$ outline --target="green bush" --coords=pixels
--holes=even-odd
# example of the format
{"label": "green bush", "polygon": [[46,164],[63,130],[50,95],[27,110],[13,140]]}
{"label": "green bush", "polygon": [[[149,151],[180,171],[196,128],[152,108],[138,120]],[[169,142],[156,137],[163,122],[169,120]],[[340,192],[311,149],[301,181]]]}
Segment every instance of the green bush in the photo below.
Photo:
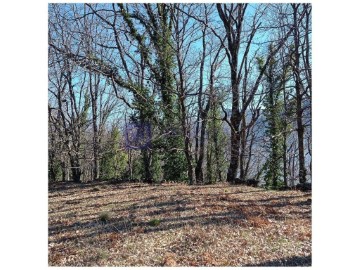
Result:
{"label": "green bush", "polygon": [[110,219],[110,213],[106,212],[102,212],[101,214],[100,212],[99,219],[102,223],[107,223]]}
{"label": "green bush", "polygon": [[149,220],[149,225],[152,226],[158,226],[159,225],[161,221],[158,219],[154,219],[150,221]]}

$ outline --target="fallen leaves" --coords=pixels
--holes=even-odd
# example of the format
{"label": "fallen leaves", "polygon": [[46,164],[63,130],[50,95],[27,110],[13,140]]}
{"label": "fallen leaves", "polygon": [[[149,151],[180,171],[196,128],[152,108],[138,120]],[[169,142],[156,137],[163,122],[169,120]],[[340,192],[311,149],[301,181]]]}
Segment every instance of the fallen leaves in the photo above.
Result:
{"label": "fallen leaves", "polygon": [[[311,198],[311,193],[296,191],[266,191],[258,188],[220,184],[208,186],[189,186],[185,184],[165,184],[154,186],[143,184],[130,184],[92,183],[84,185],[78,184],[55,186],[49,192],[49,265],[54,266],[226,266],[259,265],[279,261],[282,265],[294,257],[297,262],[306,263],[311,255]],[[104,223],[99,218],[103,212],[109,216]]]}
{"label": "fallen leaves", "polygon": [[164,257],[163,267],[164,266],[177,266],[177,264],[175,260],[175,255],[171,253],[166,253]]}
{"label": "fallen leaves", "polygon": [[261,228],[265,227],[270,224],[269,220],[260,216],[251,216],[247,218],[247,219],[250,225],[251,226],[259,228]]}

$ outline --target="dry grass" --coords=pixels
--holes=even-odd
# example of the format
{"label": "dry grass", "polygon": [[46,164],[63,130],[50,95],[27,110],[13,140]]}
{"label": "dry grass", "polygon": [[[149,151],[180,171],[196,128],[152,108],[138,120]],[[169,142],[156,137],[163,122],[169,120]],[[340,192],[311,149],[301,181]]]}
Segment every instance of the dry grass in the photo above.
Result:
{"label": "dry grass", "polygon": [[258,188],[220,184],[208,186],[191,186],[180,184],[149,185],[145,184],[111,184],[103,182],[95,184],[58,184],[50,187],[49,194],[49,266],[233,266],[256,265],[311,265],[311,200],[311,194],[297,191],[268,191]]}

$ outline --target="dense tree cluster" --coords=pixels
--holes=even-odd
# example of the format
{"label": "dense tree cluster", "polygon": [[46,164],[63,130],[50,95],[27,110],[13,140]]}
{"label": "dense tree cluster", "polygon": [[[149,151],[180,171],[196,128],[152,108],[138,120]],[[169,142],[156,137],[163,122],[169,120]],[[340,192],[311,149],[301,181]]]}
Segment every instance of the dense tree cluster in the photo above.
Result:
{"label": "dense tree cluster", "polygon": [[250,180],[263,181],[265,185],[275,188],[311,181],[311,41],[311,4],[172,4],[158,3],[154,4],[49,4],[48,67],[49,181],[73,180],[78,182],[105,179],[143,180],[148,182],[185,181],[190,184],[209,183],[226,180],[233,183],[245,183]]}

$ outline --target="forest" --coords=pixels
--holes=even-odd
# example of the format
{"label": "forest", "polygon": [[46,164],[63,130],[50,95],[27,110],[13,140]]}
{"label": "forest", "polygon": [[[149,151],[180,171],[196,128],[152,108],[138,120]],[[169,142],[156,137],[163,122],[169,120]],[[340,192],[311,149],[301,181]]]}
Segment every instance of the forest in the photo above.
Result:
{"label": "forest", "polygon": [[[225,4],[157,3],[115,3],[111,4],[48,4],[48,170],[49,192],[49,265],[59,266],[110,265],[117,266],[160,266],[311,265],[312,103],[312,4],[281,4],[229,3]],[[142,248],[136,259],[132,256]],[[225,234],[220,235],[219,225]],[[149,234],[153,234],[149,245]]]}
{"label": "forest", "polygon": [[103,179],[137,179],[149,182],[184,181],[190,184],[222,181],[237,182],[251,179],[264,181],[269,186],[290,186],[311,181],[311,6],[307,4],[248,5],[166,4],[150,5],[130,4],[62,5],[50,4],[49,9],[49,67],[48,80],[49,102],[48,106],[49,132],[49,181],[72,180],[76,182]]}

